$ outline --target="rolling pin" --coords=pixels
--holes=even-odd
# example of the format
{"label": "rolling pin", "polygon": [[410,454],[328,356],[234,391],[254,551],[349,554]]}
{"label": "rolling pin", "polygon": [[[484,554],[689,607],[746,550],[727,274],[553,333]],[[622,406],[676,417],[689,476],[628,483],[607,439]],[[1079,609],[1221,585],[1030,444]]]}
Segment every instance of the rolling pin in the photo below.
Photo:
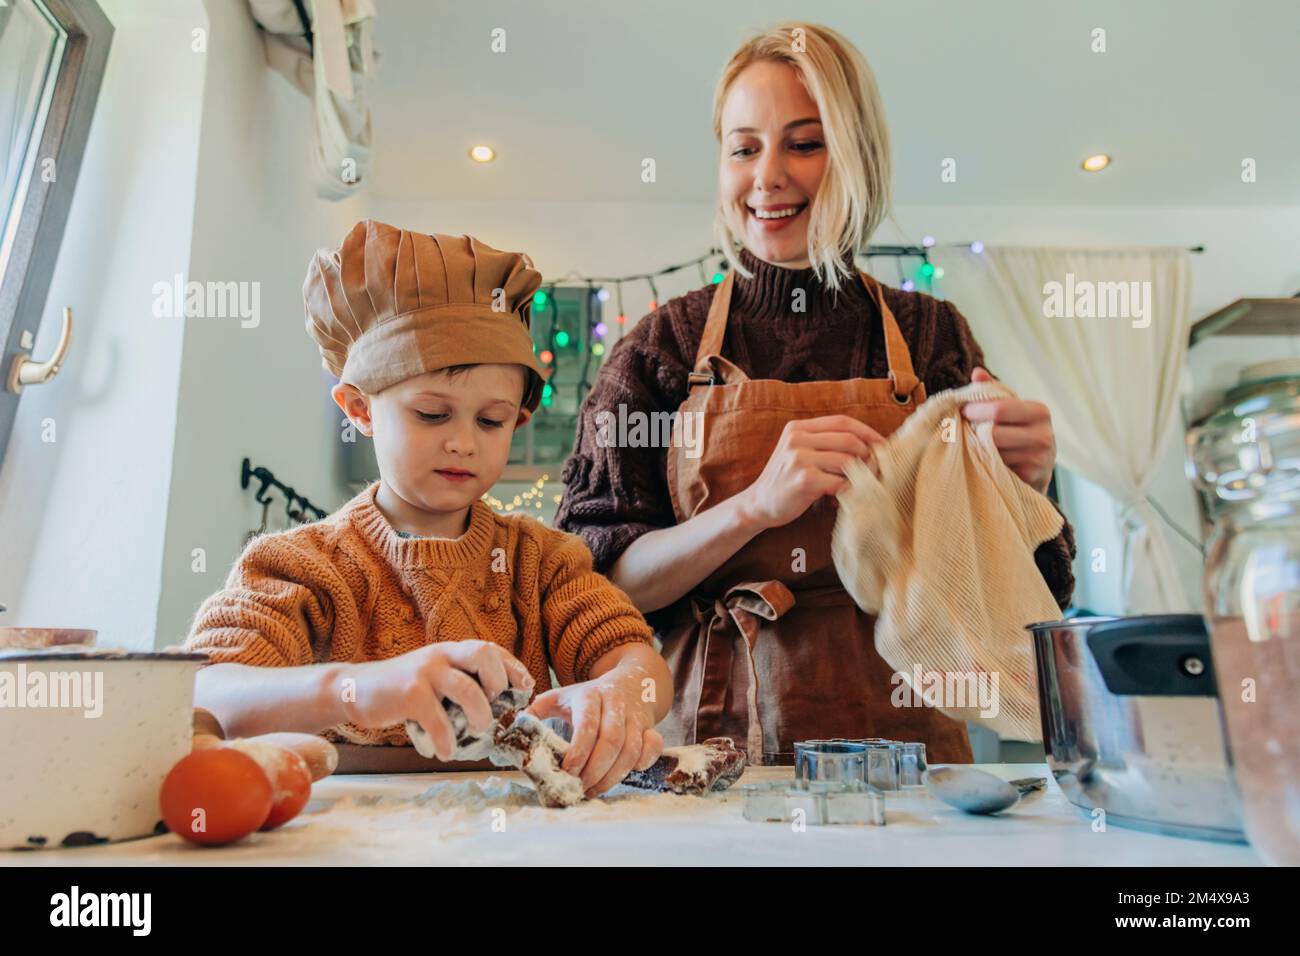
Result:
{"label": "rolling pin", "polygon": [[[338,752],[330,742],[314,734],[283,732],[277,732],[254,736],[247,739],[257,743],[264,743],[283,748],[298,754],[305,762],[314,782],[330,775],[338,766]],[[192,723],[194,750],[221,745],[226,740],[224,731],[215,715],[203,708],[194,707]]]}

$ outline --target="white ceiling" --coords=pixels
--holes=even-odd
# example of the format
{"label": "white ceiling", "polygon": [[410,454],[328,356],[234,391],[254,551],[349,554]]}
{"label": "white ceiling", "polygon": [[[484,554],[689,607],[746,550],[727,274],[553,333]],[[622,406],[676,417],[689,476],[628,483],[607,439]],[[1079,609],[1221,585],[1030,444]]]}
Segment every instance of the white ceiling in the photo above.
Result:
{"label": "white ceiling", "polygon": [[[533,0],[380,0],[376,32],[382,59],[373,96],[377,152],[372,191],[381,198],[560,201],[712,202],[715,196],[717,149],[710,127],[712,89],[726,59],[750,29],[796,15],[841,31],[865,52],[881,88],[894,141],[896,204],[1300,206],[1300,0],[986,0],[980,3],[951,0],[781,0]],[[1115,162],[1102,174],[1084,174],[1077,164],[1092,152],[1110,152]],[[499,159],[485,167],[469,161],[466,150],[479,141],[496,147]],[[958,183],[940,183],[940,161],[957,158]],[[1245,156],[1256,159],[1258,182],[1243,185],[1239,173]],[[1106,29],[1108,53],[1090,53],[1090,32]],[[490,31],[506,29],[507,53],[490,52]],[[656,159],[657,183],[641,183],[642,158]]]}

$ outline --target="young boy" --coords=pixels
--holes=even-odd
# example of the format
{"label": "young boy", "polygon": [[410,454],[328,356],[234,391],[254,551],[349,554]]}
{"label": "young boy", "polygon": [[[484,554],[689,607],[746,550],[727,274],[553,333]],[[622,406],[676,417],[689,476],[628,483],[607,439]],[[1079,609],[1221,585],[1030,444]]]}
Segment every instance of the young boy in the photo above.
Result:
{"label": "young boy", "polygon": [[658,758],[663,742],[655,728],[673,697],[669,669],[653,648],[650,628],[623,592],[593,571],[591,554],[581,539],[522,516],[500,517],[480,500],[504,471],[513,431],[527,422],[540,400],[544,372],[533,353],[529,322],[532,298],[542,279],[523,255],[495,250],[470,237],[416,234],[367,219],[353,227],[338,250],[320,250],[311,262],[304,288],[308,331],[319,346],[325,366],[341,380],[331,393],[356,430],[373,439],[381,479],[334,514],[313,524],[255,538],[240,557],[222,590],[205,601],[198,611],[186,647],[210,650],[213,662],[198,673],[195,703],[213,712],[231,736],[293,729],[358,743],[407,745],[404,719],[415,719],[431,737],[439,759],[450,759],[455,741],[442,701],[447,698],[463,707],[473,732],[490,726],[489,702],[508,687],[549,687],[549,666],[563,686],[540,693],[528,709],[538,717],[561,716],[574,726],[573,744],[563,763],[593,796]]}

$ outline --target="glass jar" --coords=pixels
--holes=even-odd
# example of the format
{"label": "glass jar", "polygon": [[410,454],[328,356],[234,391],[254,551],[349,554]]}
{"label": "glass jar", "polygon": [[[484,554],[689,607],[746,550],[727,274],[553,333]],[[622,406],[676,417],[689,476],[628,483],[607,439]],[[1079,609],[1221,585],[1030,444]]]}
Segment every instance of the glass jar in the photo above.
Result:
{"label": "glass jar", "polygon": [[1246,381],[1228,393],[1224,406],[1188,434],[1188,471],[1201,492],[1212,527],[1206,542],[1204,596],[1213,658],[1235,781],[1242,801],[1247,837],[1264,859],[1278,865],[1300,865],[1300,377],[1281,377],[1268,382]]}

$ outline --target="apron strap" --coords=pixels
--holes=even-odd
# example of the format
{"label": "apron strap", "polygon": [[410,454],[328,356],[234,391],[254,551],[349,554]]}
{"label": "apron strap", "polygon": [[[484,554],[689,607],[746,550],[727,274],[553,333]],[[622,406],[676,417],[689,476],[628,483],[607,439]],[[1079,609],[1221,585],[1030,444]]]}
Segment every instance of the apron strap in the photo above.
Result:
{"label": "apron strap", "polygon": [[[689,373],[688,386],[737,383],[749,380],[745,373],[721,354],[726,331],[735,272],[732,268],[715,290],[697,352],[693,371]],[[914,393],[919,383],[912,366],[910,352],[892,311],[885,301],[879,282],[860,269],[859,274],[878,307],[882,320],[890,380],[893,384],[895,399],[905,403]]]}
{"label": "apron strap", "polygon": [[734,270],[729,270],[721,283],[715,288],[702,336],[698,347],[693,371],[688,375],[688,387],[704,384],[733,383],[749,380],[746,374],[721,354],[724,341],[735,274]]}
{"label": "apron strap", "polygon": [[882,319],[890,379],[894,385],[894,393],[897,400],[904,402],[913,395],[919,383],[912,366],[910,352],[892,311],[885,302],[880,284],[864,271],[859,271],[864,283],[876,302]]}
{"label": "apron strap", "polygon": [[[748,678],[746,690],[747,720],[746,745],[747,758],[755,765],[763,763],[764,743],[754,651],[761,627],[760,620],[775,621],[795,606],[795,597],[781,581],[771,580],[762,582],[745,582],[731,586],[721,599],[713,601],[711,606],[699,597],[692,597],[691,605],[696,621],[703,625],[702,648],[703,660],[708,661],[715,628],[733,625],[744,652]],[[694,739],[698,740],[698,722],[702,717],[716,728],[725,709],[725,684],[706,688],[702,679],[693,690],[697,697],[689,711],[695,715],[696,729]],[[712,650],[714,656],[729,658],[729,654],[720,646]],[[729,665],[716,669],[729,678],[730,669]],[[710,730],[710,736],[717,734],[717,730]]]}

